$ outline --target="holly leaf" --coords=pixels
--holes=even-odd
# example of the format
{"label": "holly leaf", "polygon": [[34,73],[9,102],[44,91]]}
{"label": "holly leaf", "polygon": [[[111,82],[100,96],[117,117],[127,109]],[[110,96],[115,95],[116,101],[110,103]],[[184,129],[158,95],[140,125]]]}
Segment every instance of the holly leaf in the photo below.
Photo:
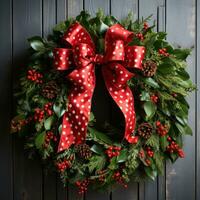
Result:
{"label": "holly leaf", "polygon": [[38,134],[35,139],[35,145],[37,149],[41,149],[43,144],[44,144],[45,138],[45,132],[41,132],[43,133]]}
{"label": "holly leaf", "polygon": [[62,117],[65,112],[65,109],[63,109],[62,104],[56,103],[53,105],[53,110],[57,116],[58,118]]}
{"label": "holly leaf", "polygon": [[43,40],[41,37],[37,36],[31,38],[29,38],[28,41],[29,42],[31,47],[36,51],[41,51],[45,49],[44,45]]}
{"label": "holly leaf", "polygon": [[155,113],[156,109],[156,108],[155,104],[150,101],[148,101],[144,103],[144,110],[146,114],[147,118],[148,119],[152,118]]}
{"label": "holly leaf", "polygon": [[173,54],[177,59],[184,60],[188,57],[189,54],[190,56],[191,50],[192,49],[174,49]]}
{"label": "holly leaf", "polygon": [[50,130],[54,120],[54,118],[55,117],[51,116],[44,121],[44,126],[46,130]]}

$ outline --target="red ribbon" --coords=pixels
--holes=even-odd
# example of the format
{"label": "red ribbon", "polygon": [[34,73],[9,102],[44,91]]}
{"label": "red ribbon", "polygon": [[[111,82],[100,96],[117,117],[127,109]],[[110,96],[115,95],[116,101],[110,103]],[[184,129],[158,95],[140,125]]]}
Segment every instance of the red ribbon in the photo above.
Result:
{"label": "red ribbon", "polygon": [[63,118],[62,128],[58,151],[62,151],[69,148],[73,144],[79,144],[85,141],[90,113],[91,107],[91,101],[95,85],[95,64],[102,64],[102,71],[106,86],[110,94],[123,113],[125,120],[125,129],[124,138],[130,143],[137,143],[138,137],[133,135],[136,121],[133,95],[126,82],[135,76],[124,67],[141,69],[141,64],[144,57],[145,49],[143,46],[128,46],[128,43],[132,41],[133,33],[125,29],[121,25],[117,24],[112,26],[107,30],[105,38],[105,55],[95,54],[95,46],[88,32],[76,21],[63,36],[63,40],[68,48],[54,48],[54,64],[58,70],[67,70],[71,66],[75,66],[75,68],[67,77],[72,83],[72,87],[68,99],[68,106]]}

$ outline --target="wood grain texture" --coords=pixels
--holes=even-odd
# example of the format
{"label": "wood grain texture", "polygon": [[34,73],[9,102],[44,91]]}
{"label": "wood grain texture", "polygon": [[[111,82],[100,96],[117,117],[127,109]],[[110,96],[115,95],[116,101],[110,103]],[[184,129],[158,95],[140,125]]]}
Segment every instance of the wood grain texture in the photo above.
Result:
{"label": "wood grain texture", "polygon": [[[195,142],[196,138],[195,134],[196,130],[195,123],[196,119],[195,118],[196,105],[195,92],[193,92],[188,99],[190,105],[189,118],[189,123],[193,131],[194,135],[193,137],[186,137],[184,141],[184,148],[186,155],[186,159],[180,159],[173,165],[169,164],[167,165],[166,190],[167,200],[186,199],[195,199]],[[195,53],[196,49],[194,48],[195,42],[195,0],[189,1],[185,0],[181,1],[177,1],[169,0],[167,3],[167,23],[166,29],[168,33],[168,40],[174,44],[174,46],[179,46],[187,48],[193,48],[192,55],[187,59],[189,66],[188,71],[192,79],[195,83],[195,75],[196,71],[195,66]]]}
{"label": "wood grain texture", "polygon": [[12,162],[12,143],[11,136],[9,133],[12,99],[12,58],[12,2],[7,0],[1,1],[0,11],[1,15],[0,20],[0,25],[1,29],[0,34],[1,41],[0,50],[0,104],[0,163],[0,197],[2,200],[7,199],[12,199],[13,193],[13,178],[12,173],[13,169]]}
{"label": "wood grain texture", "polygon": [[[28,44],[26,39],[34,35],[41,35],[42,31],[41,24],[42,19],[41,12],[41,0],[30,1],[32,0],[20,0],[22,1],[13,0],[13,60],[15,68],[13,70],[17,73],[18,70],[20,70],[20,67],[27,67],[23,64],[26,63],[26,56]],[[28,160],[24,152],[24,148],[23,141],[15,136],[14,139],[14,148],[13,152],[14,160],[14,200],[42,200],[42,171],[41,166],[37,160]]]}
{"label": "wood grain texture", "polygon": [[42,15],[43,19],[43,34],[45,37],[50,33],[51,33],[53,27],[55,26],[56,22],[56,11],[57,13],[56,6],[57,8],[56,0],[43,0],[43,17]]}
{"label": "wood grain texture", "polygon": [[[51,32],[54,25],[59,22],[65,20],[66,16],[73,17],[79,14],[82,9],[88,10],[93,16],[99,8],[104,10],[106,14],[110,13],[120,19],[125,17],[131,10],[134,14],[135,19],[153,14],[153,20],[157,20],[156,27],[157,31],[168,31],[168,39],[176,46],[180,46],[189,48],[194,46],[192,54],[188,60],[190,66],[188,70],[194,82],[200,87],[200,71],[198,67],[200,63],[199,51],[200,47],[200,41],[199,37],[200,31],[200,12],[200,0],[123,0],[32,0],[1,0],[0,11],[0,36],[1,40],[0,51],[0,129],[0,158],[1,162],[0,167],[0,200],[83,200],[188,200],[200,200],[200,124],[200,91],[194,92],[188,99],[189,103],[191,107],[190,112],[189,121],[194,133],[194,137],[185,137],[185,144],[186,158],[182,160],[180,159],[173,165],[168,163],[166,167],[166,176],[158,177],[157,181],[153,183],[149,182],[142,184],[130,183],[129,188],[125,190],[119,187],[111,193],[98,193],[93,191],[89,188],[88,193],[82,198],[78,195],[75,187],[69,186],[64,188],[59,178],[56,174],[50,173],[46,174],[41,165],[39,160],[28,160],[24,152],[23,141],[15,135],[12,139],[9,135],[9,121],[12,101],[11,97],[12,89],[11,83],[12,75],[15,84],[17,74],[21,67],[25,67],[28,43],[26,39],[34,35],[42,35],[46,36]],[[102,109],[110,112],[109,97],[105,95],[105,88],[102,89],[102,78],[98,75],[97,86],[97,91],[94,97],[96,103],[100,102],[101,106],[95,106],[100,120],[107,117],[108,121],[112,116],[106,112],[102,112]]]}
{"label": "wood grain texture", "polygon": [[[197,102],[200,102],[200,91],[199,89],[196,93],[196,104],[197,108],[196,115],[196,145],[195,143],[196,149],[196,199],[200,199],[200,189],[199,191],[200,185],[200,144],[199,146],[200,142],[200,104]],[[198,88],[200,88],[200,67],[199,69],[200,63],[200,56],[199,58],[200,50],[200,37],[199,39],[200,31],[200,0],[196,0],[196,56],[195,54],[196,60],[196,83]]]}
{"label": "wood grain texture", "polygon": [[98,10],[98,9],[102,9],[103,10],[105,14],[109,14],[110,12],[110,1],[108,0],[100,0],[102,1],[96,0],[85,0],[84,5],[85,10],[90,11],[88,12],[92,14],[90,15],[95,15]]}
{"label": "wood grain texture", "polygon": [[118,18],[118,19],[122,19],[126,17],[128,13],[132,12],[134,16],[134,19],[137,19],[138,17],[138,0],[111,0],[111,14]]}

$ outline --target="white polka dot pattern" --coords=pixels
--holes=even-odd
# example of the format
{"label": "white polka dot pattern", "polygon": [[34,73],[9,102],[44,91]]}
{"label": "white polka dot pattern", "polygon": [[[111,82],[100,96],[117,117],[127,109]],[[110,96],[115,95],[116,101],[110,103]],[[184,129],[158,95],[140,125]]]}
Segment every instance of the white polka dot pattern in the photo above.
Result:
{"label": "white polka dot pattern", "polygon": [[108,29],[105,38],[105,55],[95,54],[94,44],[89,34],[80,24],[75,22],[64,35],[63,39],[70,48],[55,48],[53,52],[54,56],[54,66],[59,70],[66,70],[71,66],[77,66],[67,77],[72,83],[72,87],[68,99],[68,106],[63,118],[62,128],[58,151],[62,151],[68,148],[73,144],[79,144],[84,142],[86,136],[88,123],[91,107],[91,101],[95,85],[95,75],[94,70],[95,64],[101,64],[103,76],[105,80],[106,86],[110,94],[123,113],[125,120],[125,133],[124,135],[126,140],[131,143],[137,143],[137,137],[131,134],[134,132],[136,119],[135,115],[133,94],[127,84],[127,81],[131,79],[134,75],[125,68],[125,66],[134,68],[141,69],[141,64],[144,57],[145,49],[144,47],[134,46],[128,46],[128,43],[133,39],[133,33],[125,29],[118,24],[114,25]]}

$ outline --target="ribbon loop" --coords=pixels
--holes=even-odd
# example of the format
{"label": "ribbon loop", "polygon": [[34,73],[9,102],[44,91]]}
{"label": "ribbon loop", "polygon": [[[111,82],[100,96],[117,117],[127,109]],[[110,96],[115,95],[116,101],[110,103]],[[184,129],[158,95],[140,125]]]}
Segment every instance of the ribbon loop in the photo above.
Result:
{"label": "ribbon loop", "polygon": [[57,70],[66,70],[73,64],[75,68],[67,77],[72,83],[71,91],[68,97],[68,106],[63,118],[62,128],[58,151],[64,150],[68,148],[73,144],[83,143],[85,141],[87,130],[87,126],[89,119],[91,107],[91,101],[95,86],[95,70],[94,68],[96,64],[102,65],[102,71],[106,86],[111,96],[123,113],[125,121],[125,130],[124,137],[129,143],[137,143],[137,136],[131,135],[134,131],[136,119],[134,105],[134,99],[131,90],[126,83],[135,75],[126,69],[125,67],[141,69],[141,64],[144,57],[145,49],[144,47],[134,46],[128,46],[128,43],[132,41],[133,33],[125,29],[121,25],[117,24],[112,26],[107,30],[105,38],[105,55],[95,54],[95,46],[88,32],[77,22],[72,25],[64,35],[63,40],[68,48],[55,48],[53,52],[54,56],[54,64]]}

